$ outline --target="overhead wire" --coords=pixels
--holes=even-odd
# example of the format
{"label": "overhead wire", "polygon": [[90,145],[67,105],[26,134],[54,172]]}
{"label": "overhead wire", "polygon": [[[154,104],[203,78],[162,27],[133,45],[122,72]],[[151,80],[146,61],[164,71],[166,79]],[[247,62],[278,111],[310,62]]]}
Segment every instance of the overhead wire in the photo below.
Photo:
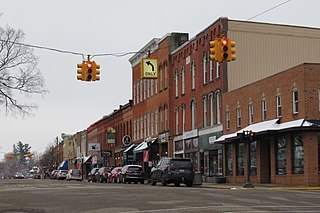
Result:
{"label": "overhead wire", "polygon": [[[84,60],[85,58],[85,56],[91,57],[91,58],[95,57],[108,56],[118,57],[122,57],[133,54],[142,53],[148,54],[150,52],[146,51],[133,51],[121,53],[107,53],[95,54],[91,55],[73,51],[65,50],[43,46],[29,44],[18,42],[11,41],[0,39],[0,42],[8,42],[13,44],[20,45],[32,48],[40,49],[57,52],[67,54],[79,55],[83,57]],[[280,3],[273,7],[259,13],[260,14],[255,15],[250,18],[247,19],[243,22],[248,22],[248,21],[253,19],[266,13],[292,1],[293,0],[287,0],[287,1]],[[241,24],[241,23],[238,24],[234,26],[235,27]],[[167,47],[162,47],[165,48],[169,48]],[[160,48],[158,49],[163,49],[161,48]]]}

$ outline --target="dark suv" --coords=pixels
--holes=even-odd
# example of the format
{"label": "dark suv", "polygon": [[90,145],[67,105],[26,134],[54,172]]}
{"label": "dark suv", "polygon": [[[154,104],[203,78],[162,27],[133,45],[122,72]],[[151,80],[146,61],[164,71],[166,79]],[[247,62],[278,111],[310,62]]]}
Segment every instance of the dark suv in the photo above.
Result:
{"label": "dark suv", "polygon": [[144,184],[144,175],[143,168],[139,165],[124,165],[126,166],[122,167],[120,174],[120,182],[124,183],[128,182],[129,184],[132,182],[136,183],[141,182],[139,183]]}
{"label": "dark suv", "polygon": [[176,187],[177,186],[178,186],[182,183],[186,184],[188,187],[192,187],[194,176],[194,172],[193,165],[191,159],[183,158],[172,158],[166,157],[161,159],[157,165],[157,166],[153,167],[151,171],[151,181],[152,185],[156,185],[157,182],[161,182],[164,186],[168,184],[169,183],[174,183]]}

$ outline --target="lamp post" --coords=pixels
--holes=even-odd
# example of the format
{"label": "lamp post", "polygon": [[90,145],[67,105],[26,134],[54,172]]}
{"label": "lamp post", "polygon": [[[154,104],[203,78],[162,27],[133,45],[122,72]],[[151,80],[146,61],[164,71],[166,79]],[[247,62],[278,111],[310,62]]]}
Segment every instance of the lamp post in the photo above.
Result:
{"label": "lamp post", "polygon": [[247,167],[246,178],[246,182],[244,186],[244,188],[254,188],[254,187],[251,182],[250,177],[250,143],[253,137],[252,131],[250,131],[246,130],[248,131],[243,131],[244,139],[245,148],[245,152],[247,155]]}

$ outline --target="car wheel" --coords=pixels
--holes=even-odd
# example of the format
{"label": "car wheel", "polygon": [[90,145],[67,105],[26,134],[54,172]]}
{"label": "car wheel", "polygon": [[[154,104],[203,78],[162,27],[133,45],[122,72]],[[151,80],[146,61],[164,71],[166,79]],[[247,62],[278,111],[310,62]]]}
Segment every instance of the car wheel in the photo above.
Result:
{"label": "car wheel", "polygon": [[144,184],[144,180],[143,180],[139,182],[142,184]]}
{"label": "car wheel", "polygon": [[156,181],[153,179],[151,179],[151,185],[155,186],[156,185]]}
{"label": "car wheel", "polygon": [[178,187],[179,185],[180,187],[180,182],[175,182],[174,185]]}
{"label": "car wheel", "polygon": [[186,183],[187,187],[192,187],[193,183],[194,182],[190,181]]}
{"label": "car wheel", "polygon": [[117,183],[120,183],[120,180],[119,175],[116,180]]}
{"label": "car wheel", "polygon": [[125,177],[122,177],[122,183],[125,184],[126,182]]}
{"label": "car wheel", "polygon": [[100,183],[103,183],[103,180],[101,176],[100,179]]}

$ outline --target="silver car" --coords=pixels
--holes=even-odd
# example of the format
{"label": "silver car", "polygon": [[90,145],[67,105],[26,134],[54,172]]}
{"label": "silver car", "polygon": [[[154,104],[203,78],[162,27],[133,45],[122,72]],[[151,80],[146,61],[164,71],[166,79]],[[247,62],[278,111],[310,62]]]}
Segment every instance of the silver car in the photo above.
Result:
{"label": "silver car", "polygon": [[66,179],[67,180],[73,180],[82,181],[82,174],[80,170],[76,169],[70,169],[67,174]]}

